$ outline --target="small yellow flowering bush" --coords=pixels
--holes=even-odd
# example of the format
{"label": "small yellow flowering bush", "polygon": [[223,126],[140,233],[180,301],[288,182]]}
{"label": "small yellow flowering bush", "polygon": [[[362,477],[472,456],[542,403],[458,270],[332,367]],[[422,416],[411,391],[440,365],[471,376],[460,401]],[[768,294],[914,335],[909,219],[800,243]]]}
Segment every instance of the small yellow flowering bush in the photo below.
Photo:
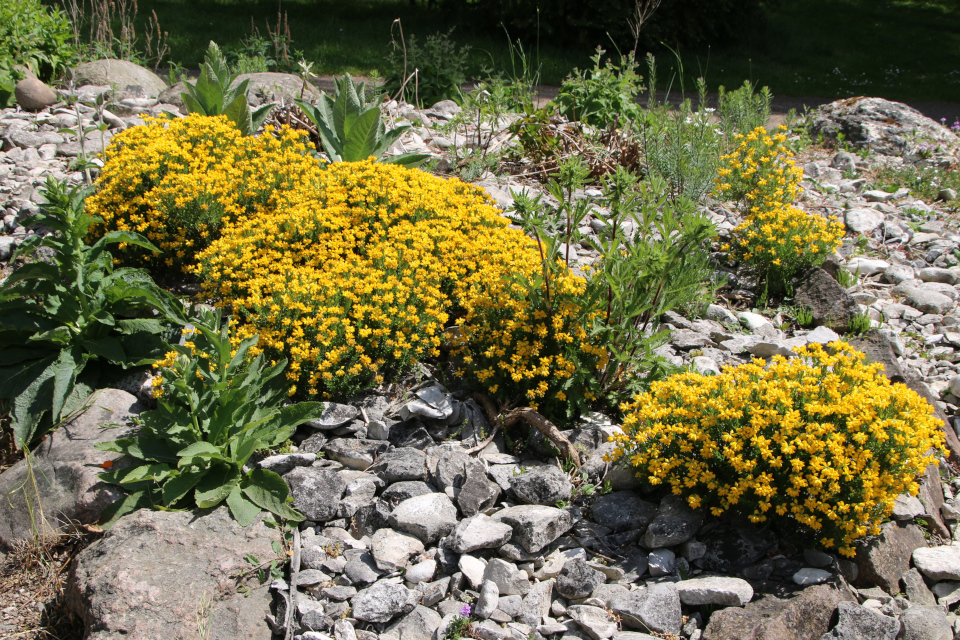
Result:
{"label": "small yellow flowering bush", "polygon": [[[258,346],[250,352],[266,351],[271,357],[287,356],[291,396],[340,395],[383,380],[385,372],[401,370],[420,358],[437,355],[444,329],[453,322],[450,315],[487,304],[515,307],[517,292],[498,285],[505,274],[532,274],[541,264],[532,240],[510,226],[479,189],[455,180],[443,180],[422,171],[369,161],[333,163],[314,182],[299,184],[279,195],[276,210],[253,218],[242,218],[224,228],[221,237],[199,255],[198,273],[207,292],[221,298],[240,319],[237,338],[260,334]],[[475,334],[477,350],[490,350],[493,334]]]}
{"label": "small yellow flowering bush", "polygon": [[718,171],[717,188],[721,195],[729,199],[740,201],[750,213],[754,207],[769,209],[794,202],[800,192],[800,183],[802,179],[802,169],[794,165],[792,152],[786,147],[786,127],[781,126],[778,134],[771,135],[762,127],[758,127],[746,135],[736,134],[733,139],[739,146],[733,151],[720,157],[723,165]]}
{"label": "small yellow flowering bush", "polygon": [[276,193],[317,176],[322,170],[317,161],[309,156],[303,132],[283,128],[276,137],[268,133],[256,138],[244,135],[224,116],[209,117],[193,114],[182,120],[148,119],[145,126],[133,127],[115,136],[105,152],[106,161],[97,183],[97,192],[87,200],[87,211],[105,221],[92,230],[96,236],[110,230],[132,230],[142,233],[163,251],[157,255],[128,246],[122,256],[127,262],[143,264],[156,273],[166,271],[181,275],[194,265],[196,254],[217,237],[224,223],[255,215],[273,208]]}
{"label": "small yellow flowering bush", "polygon": [[827,219],[804,211],[792,205],[799,194],[802,170],[794,165],[792,154],[786,146],[785,126],[778,133],[771,136],[760,126],[745,136],[737,135],[734,139],[740,143],[734,151],[721,157],[724,166],[719,169],[717,189],[721,196],[740,202],[745,221],[734,229],[732,243],[723,245],[721,249],[728,251],[771,284],[780,285],[807,268],[819,265],[838,248],[844,235],[844,226],[834,218]]}
{"label": "small yellow flowering bush", "polygon": [[476,280],[462,301],[466,312],[456,353],[461,356],[467,374],[493,394],[505,399],[513,406],[526,405],[546,415],[557,416],[580,412],[586,404],[596,399],[597,378],[609,360],[606,348],[592,343],[587,331],[595,314],[585,302],[587,280],[570,272],[560,260],[552,268],[546,264],[543,269],[551,272],[545,279],[539,267],[533,272],[501,273],[499,278]]}
{"label": "small yellow flowering bush", "polygon": [[893,385],[881,372],[881,364],[866,364],[863,355],[844,342],[834,342],[828,349],[816,344],[796,349],[801,358],[791,359],[775,356],[767,369],[761,361],[725,369],[721,375],[680,374],[653,384],[649,392],[638,395],[625,406],[624,434],[618,436],[614,459],[622,458],[654,486],[663,482],[695,508],[708,508],[715,516],[731,510],[747,514],[751,521],[784,520],[803,525],[824,546],[852,557],[854,539],[879,532],[880,522],[891,513],[897,495],[918,492],[917,478],[933,460],[932,449],[943,449],[942,425],[925,399],[901,384]]}

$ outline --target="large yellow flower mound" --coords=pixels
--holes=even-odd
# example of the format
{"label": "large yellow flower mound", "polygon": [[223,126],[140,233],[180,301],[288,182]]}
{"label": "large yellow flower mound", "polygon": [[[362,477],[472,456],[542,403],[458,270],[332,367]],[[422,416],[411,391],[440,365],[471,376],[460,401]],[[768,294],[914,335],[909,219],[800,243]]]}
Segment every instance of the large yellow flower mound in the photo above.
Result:
{"label": "large yellow flower mound", "polygon": [[162,250],[158,255],[129,246],[120,258],[144,266],[156,273],[166,271],[179,275],[194,266],[196,252],[206,248],[227,222],[258,215],[273,208],[276,194],[298,183],[314,179],[322,170],[317,160],[309,155],[304,133],[285,128],[275,137],[270,130],[257,138],[241,135],[238,129],[223,116],[211,117],[193,114],[183,119],[147,119],[147,125],[129,128],[114,137],[105,152],[105,164],[96,184],[97,192],[87,200],[87,211],[105,222],[94,229],[94,234],[117,229],[141,232]]}
{"label": "large yellow flower mound", "polygon": [[252,218],[242,218],[224,228],[221,237],[199,255],[198,273],[207,292],[230,307],[239,320],[238,337],[260,334],[257,347],[273,357],[289,357],[290,394],[303,397],[341,395],[383,380],[384,373],[401,370],[420,358],[437,354],[445,329],[462,306],[462,299],[479,281],[499,281],[505,274],[530,273],[539,268],[539,255],[532,240],[512,228],[477,187],[395,165],[368,161],[330,164],[313,182],[298,184],[281,194],[275,210]]}
{"label": "large yellow flower mound", "polygon": [[841,341],[825,347],[816,344],[794,350],[801,356],[792,360],[776,356],[766,368],[760,360],[708,376],[686,373],[653,384],[650,392],[639,395],[625,407],[624,434],[618,437],[614,458],[622,458],[651,484],[667,483],[675,494],[685,496],[691,506],[709,508],[715,516],[731,509],[743,513],[756,523],[771,519],[798,523],[824,546],[852,557],[854,539],[879,532],[879,525],[891,512],[897,495],[918,492],[917,478],[933,460],[932,450],[943,450],[942,424],[922,397],[901,384],[891,384],[878,364],[865,364],[864,355]]}

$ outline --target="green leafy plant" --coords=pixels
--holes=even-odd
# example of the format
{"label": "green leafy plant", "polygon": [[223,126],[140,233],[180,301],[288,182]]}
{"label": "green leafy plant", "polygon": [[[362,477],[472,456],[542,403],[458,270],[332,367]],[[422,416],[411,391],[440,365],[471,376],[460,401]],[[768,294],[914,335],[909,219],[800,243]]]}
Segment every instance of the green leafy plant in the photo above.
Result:
{"label": "green leafy plant", "polygon": [[[371,155],[380,160],[384,154],[403,134],[409,126],[399,126],[387,132],[381,113],[382,94],[369,103],[366,99],[365,85],[361,82],[355,82],[348,75],[335,80],[336,98],[332,99],[324,92],[316,105],[301,99],[296,100],[297,105],[317,127],[323,149],[331,162],[355,162],[365,160]],[[427,154],[406,153],[386,158],[381,161],[413,168],[417,167],[429,158]]]}
{"label": "green leafy plant", "polygon": [[0,0],[0,108],[9,106],[13,100],[13,90],[17,81],[23,79],[24,73],[14,67],[19,66],[28,70],[43,80],[49,81],[59,75],[77,60],[78,50],[72,41],[73,35],[68,18],[61,9],[43,5],[39,0]]}
{"label": "green leafy plant", "polygon": [[277,445],[287,440],[299,424],[320,417],[327,405],[314,401],[282,406],[288,390],[283,372],[288,362],[284,358],[269,366],[263,353],[248,361],[248,351],[257,343],[257,335],[240,341],[233,356],[228,322],[223,324],[220,311],[205,310],[193,322],[195,329],[185,329],[183,341],[158,364],[159,374],[154,380],[158,409],[141,414],[142,428],[136,436],[98,445],[99,450],[125,453],[137,461],[133,466],[99,475],[103,480],[132,491],[114,504],[109,514],[112,522],[128,512],[152,506],[168,508],[211,508],[225,501],[235,519],[245,526],[266,510],[286,520],[299,521],[304,517],[288,505],[288,486],[275,472],[259,469],[244,471],[244,466],[255,451]]}
{"label": "green leafy plant", "polygon": [[717,114],[720,120],[722,134],[729,145],[737,134],[744,136],[758,127],[765,127],[769,119],[772,101],[773,97],[768,87],[764,87],[756,93],[753,85],[748,79],[741,87],[728,93],[722,85],[719,89],[717,103],[718,107]]}
{"label": "green leafy plant", "polygon": [[459,47],[450,37],[452,30],[446,34],[438,33],[427,37],[423,45],[419,45],[415,35],[411,35],[408,43],[404,41],[402,31],[400,44],[395,42],[386,59],[388,69],[385,79],[384,89],[387,93],[412,102],[420,107],[428,107],[442,100],[462,101],[461,85],[466,81],[466,66],[470,46]]}
{"label": "green leafy plant", "polygon": [[792,309],[793,316],[797,324],[801,327],[807,327],[812,326],[814,319],[812,311],[809,307],[801,306],[797,306]]}
{"label": "green leafy plant", "polygon": [[634,97],[642,90],[642,77],[636,73],[637,64],[631,55],[622,55],[618,64],[609,59],[601,66],[605,51],[599,46],[591,60],[595,63],[591,70],[582,72],[576,69],[564,81],[554,102],[559,113],[570,121],[578,121],[601,128],[620,128],[639,119],[642,112]]}
{"label": "green leafy plant", "polygon": [[246,95],[249,79],[236,84],[237,75],[231,72],[223,55],[216,43],[211,41],[206,52],[200,76],[196,83],[185,83],[187,90],[181,96],[189,112],[210,116],[224,115],[237,126],[243,135],[253,135],[262,125],[268,116],[274,105],[268,104],[251,111]]}
{"label": "green leafy plant", "polygon": [[164,352],[163,334],[172,325],[186,322],[181,303],[155,284],[145,270],[132,268],[114,269],[109,244],[125,243],[153,251],[159,250],[140,234],[129,231],[110,231],[90,246],[83,241],[91,225],[100,220],[85,213],[84,201],[91,189],[77,187],[69,188],[49,177],[44,194],[49,204],[24,224],[49,226],[55,233],[27,237],[12,259],[35,258],[19,267],[0,285],[0,396],[10,404],[10,424],[17,447],[30,446],[82,403],[99,381],[113,370],[151,363]]}
{"label": "green leafy plant", "polygon": [[848,330],[848,333],[858,336],[863,334],[872,327],[872,322],[868,314],[863,313],[859,313],[854,315],[851,319]]}

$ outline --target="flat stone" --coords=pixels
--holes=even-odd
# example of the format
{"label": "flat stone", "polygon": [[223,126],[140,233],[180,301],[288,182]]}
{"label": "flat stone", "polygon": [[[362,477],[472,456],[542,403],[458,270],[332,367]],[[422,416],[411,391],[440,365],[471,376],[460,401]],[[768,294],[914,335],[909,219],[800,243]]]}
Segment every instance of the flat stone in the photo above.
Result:
{"label": "flat stone", "polygon": [[290,494],[293,499],[292,506],[303,514],[308,519],[317,522],[323,522],[334,518],[338,515],[339,502],[347,484],[338,473],[334,470],[311,467],[297,467],[283,476],[290,489]]}
{"label": "flat stone", "polygon": [[406,568],[411,557],[424,553],[423,543],[415,537],[386,528],[376,532],[371,539],[371,553],[378,568],[382,571],[389,573]]}
{"label": "flat stone", "polygon": [[351,599],[351,615],[355,618],[366,622],[385,623],[399,615],[411,612],[416,606],[422,596],[418,591],[408,589],[402,585],[381,581],[361,591]]}
{"label": "flat stone", "polygon": [[702,635],[702,640],[762,639],[769,640],[819,640],[829,629],[834,612],[841,601],[854,601],[854,595],[846,588],[825,584],[809,587],[784,597],[767,595],[742,607],[729,607],[712,613]]}
{"label": "flat stone", "polygon": [[680,596],[676,584],[666,582],[650,585],[645,588],[630,592],[625,596],[612,599],[607,605],[620,616],[622,625],[627,628],[664,634],[679,634],[682,620]]}
{"label": "flat stone", "polygon": [[256,466],[261,469],[272,471],[279,475],[283,475],[296,467],[309,467],[316,461],[317,457],[315,453],[291,453],[269,456],[258,462]]}
{"label": "flat stone", "polygon": [[330,402],[325,402],[323,411],[320,417],[305,423],[309,427],[320,430],[327,431],[333,430],[346,425],[360,416],[360,411],[355,406]]}
{"label": "flat stone", "polygon": [[248,554],[263,560],[275,557],[272,545],[280,542],[280,532],[259,520],[247,527],[241,527],[231,516],[225,505],[211,511],[166,511],[142,510],[122,517],[98,540],[79,552],[71,568],[65,595],[66,608],[83,621],[91,639],[106,640],[117,638],[196,638],[198,602],[210,603],[208,634],[210,638],[267,638],[271,635],[265,619],[272,598],[266,586],[257,588],[256,580],[249,584],[252,590],[247,597],[235,593],[236,577],[250,568],[244,557]]}
{"label": "flat stone", "polygon": [[388,483],[423,480],[427,479],[426,457],[424,453],[415,449],[406,447],[395,449],[382,454],[373,465],[367,471],[378,476]]}
{"label": "flat stone", "polygon": [[953,628],[943,611],[936,608],[921,606],[914,606],[903,612],[900,617],[902,628],[901,634],[897,636],[898,640],[954,640]]}
{"label": "flat stone", "polygon": [[848,209],[844,214],[844,221],[847,229],[853,233],[860,233],[868,235],[881,226],[884,221],[884,214],[876,209],[861,209]]}
{"label": "flat stone", "polygon": [[592,507],[593,521],[610,529],[615,533],[623,531],[634,531],[643,532],[656,516],[658,505],[642,499],[634,491],[618,491],[598,496],[595,500]]}
{"label": "flat stone", "polygon": [[472,517],[460,521],[453,530],[449,539],[449,548],[456,552],[461,554],[488,548],[497,548],[509,541],[513,534],[512,527],[502,522],[497,521],[483,514],[478,514]]}
{"label": "flat stone", "polygon": [[529,592],[531,586],[527,577],[513,564],[497,557],[489,560],[484,570],[483,580],[495,582],[501,595],[524,595]]}
{"label": "flat stone", "polygon": [[849,272],[853,274],[858,274],[861,276],[868,276],[885,272],[891,265],[885,261],[876,259],[860,257],[850,259],[847,263],[846,267]]}
{"label": "flat stone", "polygon": [[579,558],[567,561],[557,577],[556,584],[557,591],[563,596],[569,599],[577,599],[589,597],[597,588],[606,581],[606,577],[601,572],[594,569],[583,559]]}
{"label": "flat stone", "polygon": [[569,615],[584,631],[593,640],[606,640],[614,635],[617,631],[617,624],[607,611],[598,607],[582,605],[575,605],[568,608]]}
{"label": "flat stone", "polygon": [[432,493],[407,499],[397,505],[389,517],[392,526],[415,536],[425,543],[434,543],[449,533],[457,525],[457,509],[445,494],[437,493]]}
{"label": "flat stone", "polygon": [[328,458],[337,461],[349,469],[366,470],[380,454],[385,453],[389,446],[389,443],[377,440],[349,438],[339,438],[326,443],[322,449]]}
{"label": "flat stone", "polygon": [[[32,513],[44,513],[44,521],[37,526],[46,528],[42,533],[51,534],[73,523],[90,524],[97,522],[105,508],[124,495],[123,489],[100,481],[98,474],[103,472],[102,464],[121,464],[122,454],[95,450],[95,445],[134,435],[137,431],[129,422],[145,408],[133,395],[115,388],[96,392],[84,403],[90,407],[46,437],[34,450],[32,461],[21,460],[0,474],[0,495],[3,499],[0,521],[0,548],[8,548],[20,541],[30,539],[34,533]],[[31,495],[20,489],[26,486],[31,472],[37,480],[37,495]],[[109,425],[123,425],[119,430]]]}
{"label": "flat stone", "polygon": [[949,607],[960,601],[960,582],[952,581],[941,581],[932,586],[932,591],[937,600],[938,604]]}
{"label": "flat stone", "polygon": [[960,580],[960,547],[950,546],[929,547],[915,548],[912,554],[913,563],[926,577],[933,581],[950,580]]}
{"label": "flat stone", "polygon": [[792,579],[794,583],[800,586],[807,586],[821,584],[828,581],[833,577],[830,572],[821,569],[811,568],[803,568],[793,574]]}
{"label": "flat stone", "polygon": [[685,580],[675,583],[681,602],[689,606],[715,605],[724,606],[744,606],[752,600],[754,593],[752,586],[746,581],[739,578],[713,576],[709,577],[697,578]]}
{"label": "flat stone", "polygon": [[686,501],[679,496],[669,495],[662,500],[656,516],[647,529],[642,539],[642,544],[648,548],[654,549],[676,545],[687,541],[695,535],[703,520],[703,511],[691,509]]}
{"label": "flat stone", "polygon": [[510,525],[513,529],[512,541],[520,546],[529,553],[537,553],[569,530],[572,526],[572,519],[567,511],[548,506],[534,505],[522,505],[504,509],[496,513],[492,518]]}
{"label": "flat stone", "polygon": [[433,640],[435,632],[439,628],[442,618],[438,612],[418,604],[412,611],[390,626],[386,630],[380,637],[385,639],[392,638],[398,640]]}
{"label": "flat stone", "polygon": [[525,470],[520,474],[512,477],[510,481],[510,487],[520,502],[527,504],[548,505],[552,506],[561,501],[569,501],[571,494],[572,486],[567,476],[558,468],[554,466],[543,466]]}
{"label": "flat stone", "polygon": [[852,602],[840,602],[838,606],[839,618],[837,625],[830,633],[824,635],[824,639],[851,640],[868,639],[872,640],[896,640],[900,627],[899,621],[895,618],[886,616],[877,611]]}
{"label": "flat stone", "polygon": [[901,581],[904,586],[904,592],[911,603],[916,605],[927,606],[935,606],[937,601],[934,595],[927,586],[920,572],[916,568],[912,568],[902,574]]}

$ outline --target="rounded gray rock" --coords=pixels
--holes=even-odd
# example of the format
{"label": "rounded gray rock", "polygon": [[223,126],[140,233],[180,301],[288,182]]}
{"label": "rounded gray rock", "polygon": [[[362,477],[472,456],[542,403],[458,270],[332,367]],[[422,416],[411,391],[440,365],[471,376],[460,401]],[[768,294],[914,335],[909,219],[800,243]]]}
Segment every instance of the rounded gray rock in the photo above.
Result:
{"label": "rounded gray rock", "polygon": [[552,466],[543,466],[525,470],[521,473],[512,477],[510,481],[511,488],[520,502],[528,504],[549,505],[554,505],[558,502],[569,500],[571,496],[572,486],[567,476],[559,468]]}
{"label": "rounded gray rock", "polygon": [[599,571],[590,567],[586,561],[580,558],[576,558],[565,563],[556,580],[557,591],[563,596],[570,599],[588,598],[606,580],[604,575]]}
{"label": "rounded gray rock", "polygon": [[431,493],[407,499],[397,505],[389,517],[392,526],[415,536],[425,543],[434,543],[449,533],[457,525],[457,509],[445,494],[437,493]]}

